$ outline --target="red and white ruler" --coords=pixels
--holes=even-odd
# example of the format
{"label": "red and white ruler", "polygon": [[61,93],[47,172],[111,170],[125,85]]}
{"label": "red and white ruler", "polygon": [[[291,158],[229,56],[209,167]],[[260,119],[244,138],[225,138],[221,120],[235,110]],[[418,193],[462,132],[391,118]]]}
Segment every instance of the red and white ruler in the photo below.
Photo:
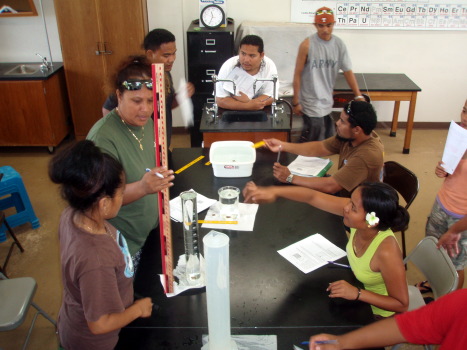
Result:
{"label": "red and white ruler", "polygon": [[[166,108],[171,108],[171,106],[166,106],[165,89],[164,64],[152,64],[153,95],[154,97],[154,129],[155,145],[156,167],[165,166],[168,170],[168,149],[166,133],[167,124],[166,123]],[[169,200],[170,202],[169,187],[158,193],[159,220],[162,262],[162,272],[165,278],[165,293],[173,293],[173,284],[174,280],[173,273],[173,253],[171,223]]]}

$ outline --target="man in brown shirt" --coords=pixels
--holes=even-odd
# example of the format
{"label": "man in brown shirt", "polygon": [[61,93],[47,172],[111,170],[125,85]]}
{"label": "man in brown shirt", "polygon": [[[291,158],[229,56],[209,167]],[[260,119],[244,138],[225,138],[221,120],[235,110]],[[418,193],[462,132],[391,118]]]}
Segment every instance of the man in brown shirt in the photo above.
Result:
{"label": "man in brown shirt", "polygon": [[383,155],[384,149],[379,136],[372,130],[376,127],[377,116],[371,104],[361,101],[352,101],[344,107],[336,126],[337,135],[322,141],[315,141],[304,143],[288,143],[273,139],[264,140],[267,146],[273,152],[282,151],[304,156],[325,157],[335,154],[339,154],[338,171],[329,177],[304,177],[291,174],[290,170],[285,166],[275,162],[273,169],[274,177],[282,182],[310,188],[331,194],[339,192],[344,196],[348,196],[353,189],[363,182],[368,181],[381,181],[381,172],[383,165]]}

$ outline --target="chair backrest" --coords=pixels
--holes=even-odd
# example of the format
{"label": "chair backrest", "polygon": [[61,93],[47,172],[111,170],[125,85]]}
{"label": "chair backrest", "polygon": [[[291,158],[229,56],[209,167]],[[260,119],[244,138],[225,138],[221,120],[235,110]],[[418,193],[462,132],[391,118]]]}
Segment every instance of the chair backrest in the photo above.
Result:
{"label": "chair backrest", "polygon": [[[353,93],[335,93],[333,96],[333,108],[343,108],[345,104],[346,104],[351,101],[354,100],[355,96]],[[368,102],[372,102],[371,101],[370,97],[366,94],[362,94],[362,95],[365,99]]]}
{"label": "chair backrest", "polygon": [[419,190],[419,182],[417,176],[411,171],[400,164],[394,161],[388,161],[384,163],[383,182],[393,187],[403,198],[406,203],[405,207],[407,210],[417,195]]}
{"label": "chair backrest", "polygon": [[438,240],[434,237],[428,236],[421,240],[411,253],[404,259],[404,263],[411,262],[424,274],[433,291],[434,298],[436,299],[448,293],[453,291],[457,288],[458,280],[458,274],[452,262],[444,248],[437,248],[437,244]]}
{"label": "chair backrest", "polygon": [[14,329],[20,326],[24,322],[37,287],[36,281],[30,277],[19,277],[21,278],[5,279],[0,279],[0,294],[3,298],[0,298],[0,306],[1,310],[0,317],[0,331],[6,331]]}

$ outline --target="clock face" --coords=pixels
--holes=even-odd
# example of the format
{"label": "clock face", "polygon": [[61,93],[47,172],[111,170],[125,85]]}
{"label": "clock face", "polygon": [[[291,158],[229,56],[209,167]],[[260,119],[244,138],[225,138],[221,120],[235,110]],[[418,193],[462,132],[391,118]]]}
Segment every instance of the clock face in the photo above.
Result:
{"label": "clock face", "polygon": [[224,24],[225,22],[225,14],[222,8],[217,5],[209,5],[205,7],[204,7],[200,15],[200,19],[202,23],[205,27],[212,28],[216,28]]}

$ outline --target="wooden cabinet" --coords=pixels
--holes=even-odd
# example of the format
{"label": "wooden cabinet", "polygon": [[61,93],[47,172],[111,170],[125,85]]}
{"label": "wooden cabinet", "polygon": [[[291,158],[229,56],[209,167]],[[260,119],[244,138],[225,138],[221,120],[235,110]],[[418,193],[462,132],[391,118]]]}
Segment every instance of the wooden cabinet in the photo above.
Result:
{"label": "wooden cabinet", "polygon": [[62,69],[45,80],[0,80],[0,108],[2,112],[0,132],[0,146],[48,146],[50,151],[62,141],[69,132],[68,118],[69,114],[64,71]]}
{"label": "wooden cabinet", "polygon": [[84,139],[95,122],[102,117],[102,105],[111,89],[105,89],[122,60],[130,55],[144,54],[142,43],[147,30],[146,0],[89,0],[69,1],[55,0],[55,9],[58,25],[61,45],[75,134],[77,139]]}
{"label": "wooden cabinet", "polygon": [[203,107],[207,103],[214,103],[213,88],[213,84],[211,78],[213,74],[217,75],[223,63],[234,55],[234,24],[233,20],[229,18],[226,28],[211,29],[200,27],[198,21],[193,21],[187,31],[188,69],[188,80],[195,85],[196,92],[193,97],[194,117],[194,125],[191,132],[191,145],[194,147],[201,147],[202,135],[199,130]]}

